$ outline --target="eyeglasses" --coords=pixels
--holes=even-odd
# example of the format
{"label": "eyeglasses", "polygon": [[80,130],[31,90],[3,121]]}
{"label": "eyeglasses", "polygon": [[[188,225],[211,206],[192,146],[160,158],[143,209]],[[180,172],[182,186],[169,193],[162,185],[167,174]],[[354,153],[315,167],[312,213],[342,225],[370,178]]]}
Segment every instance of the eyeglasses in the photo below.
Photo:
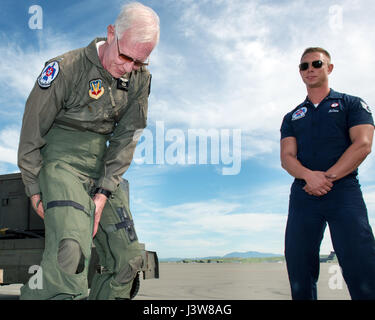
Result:
{"label": "eyeglasses", "polygon": [[133,58],[121,53],[119,49],[119,47],[118,38],[116,37],[118,53],[119,58],[125,63],[126,62],[134,62],[134,64],[136,67],[140,67],[149,65],[149,62],[147,58],[146,62],[142,62],[138,60],[133,59]]}
{"label": "eyeglasses", "polygon": [[[317,69],[321,68],[323,65],[323,61],[319,60],[318,60],[311,62],[312,67],[316,68]],[[308,69],[309,65],[308,61],[303,63],[302,62],[299,66],[300,71],[304,71]]]}

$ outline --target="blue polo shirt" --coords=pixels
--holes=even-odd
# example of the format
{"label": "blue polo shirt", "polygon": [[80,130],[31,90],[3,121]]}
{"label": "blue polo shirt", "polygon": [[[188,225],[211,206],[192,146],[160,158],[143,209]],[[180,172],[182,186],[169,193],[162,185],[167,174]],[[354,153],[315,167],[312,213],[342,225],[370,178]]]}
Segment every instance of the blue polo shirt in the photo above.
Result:
{"label": "blue polo shirt", "polygon": [[[281,128],[281,139],[288,137],[295,137],[297,141],[297,158],[302,165],[314,171],[326,171],[336,163],[341,156],[351,144],[349,133],[349,129],[357,125],[366,124],[374,125],[370,108],[361,98],[337,92],[331,89],[329,95],[316,107],[307,99],[284,117]],[[357,169],[348,176],[355,176],[359,173]]]}

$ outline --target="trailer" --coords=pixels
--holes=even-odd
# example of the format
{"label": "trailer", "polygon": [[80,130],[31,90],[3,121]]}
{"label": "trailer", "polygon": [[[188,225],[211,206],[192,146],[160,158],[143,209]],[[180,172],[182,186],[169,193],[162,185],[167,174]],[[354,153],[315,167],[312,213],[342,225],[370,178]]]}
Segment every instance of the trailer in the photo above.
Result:
{"label": "trailer", "polygon": [[[34,212],[29,199],[26,195],[24,185],[22,181],[20,172],[15,174],[0,175],[0,286],[12,284],[25,284],[37,271],[43,255],[45,237],[44,221]],[[144,280],[149,279],[159,278],[159,265],[157,253],[153,251],[144,251],[144,265],[141,271]],[[95,274],[102,272],[103,268],[99,263],[99,258],[93,243],[88,273],[88,284],[90,289],[92,280]],[[133,282],[132,290],[130,295],[132,299],[136,296],[140,287],[140,271]],[[127,180],[123,180],[126,188],[129,196],[129,184]],[[146,245],[142,244],[144,249]]]}

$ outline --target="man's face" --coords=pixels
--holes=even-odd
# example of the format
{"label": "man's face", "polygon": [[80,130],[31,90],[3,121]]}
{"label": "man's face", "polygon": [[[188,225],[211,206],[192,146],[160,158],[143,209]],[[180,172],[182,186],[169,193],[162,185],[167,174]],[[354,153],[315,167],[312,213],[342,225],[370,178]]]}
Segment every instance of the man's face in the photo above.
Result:
{"label": "man's face", "polygon": [[[332,72],[333,66],[330,62],[328,58],[323,53],[317,52],[312,52],[314,53],[309,53],[303,56],[301,60],[301,64],[308,63],[308,68],[305,70],[300,70],[300,74],[304,83],[305,83],[308,88],[318,88],[324,86],[326,83],[328,86],[328,75]],[[314,61],[318,61],[322,61],[322,66],[319,68],[314,67],[312,64]]]}
{"label": "man's face", "polygon": [[[131,30],[125,31],[120,39],[117,39],[114,32],[114,29],[109,27],[108,30],[108,35],[107,39],[108,47],[103,57],[102,63],[105,69],[115,78],[119,78],[128,72],[139,69],[140,67],[137,62],[145,62],[148,58],[155,46],[153,43],[137,43],[132,41]],[[124,59],[125,56],[131,59]]]}

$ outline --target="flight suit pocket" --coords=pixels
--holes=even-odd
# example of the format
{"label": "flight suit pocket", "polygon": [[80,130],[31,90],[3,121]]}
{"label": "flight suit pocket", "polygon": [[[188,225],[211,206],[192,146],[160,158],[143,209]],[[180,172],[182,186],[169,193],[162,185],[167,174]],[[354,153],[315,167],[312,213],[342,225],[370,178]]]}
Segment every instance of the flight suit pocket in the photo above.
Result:
{"label": "flight suit pocket", "polygon": [[134,242],[132,241],[138,240],[135,230],[134,225],[134,223],[131,217],[127,212],[126,208],[124,207],[120,207],[116,209],[117,215],[119,216],[120,220],[120,221],[116,226],[117,229],[124,229],[125,232],[128,238],[129,242]]}
{"label": "flight suit pocket", "polygon": [[107,204],[103,212],[101,223],[104,230],[109,234],[111,234],[116,237],[124,238],[125,242],[129,244],[138,240],[134,225],[133,219],[129,207],[129,203],[127,187],[127,183],[120,183],[120,185],[107,202]]}

